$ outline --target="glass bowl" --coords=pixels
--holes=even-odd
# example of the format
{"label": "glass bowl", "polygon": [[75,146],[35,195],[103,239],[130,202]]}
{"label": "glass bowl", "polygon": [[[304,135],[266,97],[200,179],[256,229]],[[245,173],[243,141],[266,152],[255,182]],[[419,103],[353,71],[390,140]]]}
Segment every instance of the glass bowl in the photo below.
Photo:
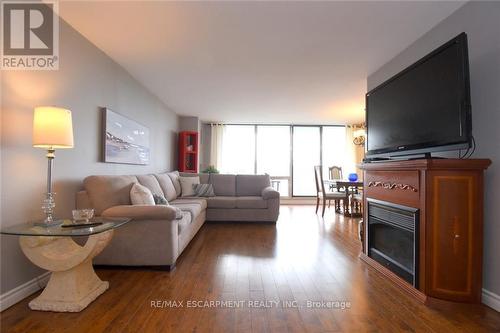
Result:
{"label": "glass bowl", "polygon": [[75,222],[80,221],[85,221],[87,224],[92,217],[93,217],[94,213],[94,209],[80,209],[78,210],[72,210],[72,213],[73,219]]}

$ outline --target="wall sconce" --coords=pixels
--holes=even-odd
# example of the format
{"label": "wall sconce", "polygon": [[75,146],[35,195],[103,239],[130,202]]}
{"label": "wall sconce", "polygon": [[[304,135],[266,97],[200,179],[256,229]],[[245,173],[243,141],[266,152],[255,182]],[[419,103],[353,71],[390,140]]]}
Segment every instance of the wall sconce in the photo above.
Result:
{"label": "wall sconce", "polygon": [[365,128],[359,128],[353,132],[354,140],[353,138],[353,143],[356,145],[361,146],[365,144],[366,133],[364,129]]}

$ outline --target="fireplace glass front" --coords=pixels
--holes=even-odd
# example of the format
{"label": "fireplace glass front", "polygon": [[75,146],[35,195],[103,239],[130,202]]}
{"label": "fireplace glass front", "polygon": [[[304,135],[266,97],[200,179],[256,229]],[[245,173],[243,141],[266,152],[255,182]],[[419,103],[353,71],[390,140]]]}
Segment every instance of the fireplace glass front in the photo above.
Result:
{"label": "fireplace glass front", "polygon": [[418,288],[418,210],[413,208],[393,204],[372,199],[368,199],[368,256],[375,260],[414,286]]}

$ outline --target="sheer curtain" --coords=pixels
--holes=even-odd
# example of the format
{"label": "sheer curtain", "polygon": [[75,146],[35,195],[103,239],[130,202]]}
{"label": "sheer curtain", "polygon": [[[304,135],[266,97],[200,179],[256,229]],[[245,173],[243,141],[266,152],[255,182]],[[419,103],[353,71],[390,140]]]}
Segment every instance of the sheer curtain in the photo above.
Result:
{"label": "sheer curtain", "polygon": [[347,178],[348,174],[356,172],[356,166],[355,168],[356,160],[356,146],[353,142],[354,138],[354,133],[355,129],[354,126],[349,125],[345,127],[345,152],[343,170],[343,174],[344,178]]}
{"label": "sheer curtain", "polygon": [[221,170],[222,162],[223,139],[225,131],[225,125],[221,124],[211,124],[211,134],[210,157],[210,165],[215,167],[216,169]]}

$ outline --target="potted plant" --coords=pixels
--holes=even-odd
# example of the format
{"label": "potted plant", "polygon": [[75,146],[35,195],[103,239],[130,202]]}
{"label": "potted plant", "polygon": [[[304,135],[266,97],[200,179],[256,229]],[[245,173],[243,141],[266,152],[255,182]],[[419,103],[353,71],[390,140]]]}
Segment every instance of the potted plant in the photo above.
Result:
{"label": "potted plant", "polygon": [[210,173],[219,174],[219,171],[212,165],[209,166],[205,169],[201,172],[203,173],[205,173],[212,174]]}

